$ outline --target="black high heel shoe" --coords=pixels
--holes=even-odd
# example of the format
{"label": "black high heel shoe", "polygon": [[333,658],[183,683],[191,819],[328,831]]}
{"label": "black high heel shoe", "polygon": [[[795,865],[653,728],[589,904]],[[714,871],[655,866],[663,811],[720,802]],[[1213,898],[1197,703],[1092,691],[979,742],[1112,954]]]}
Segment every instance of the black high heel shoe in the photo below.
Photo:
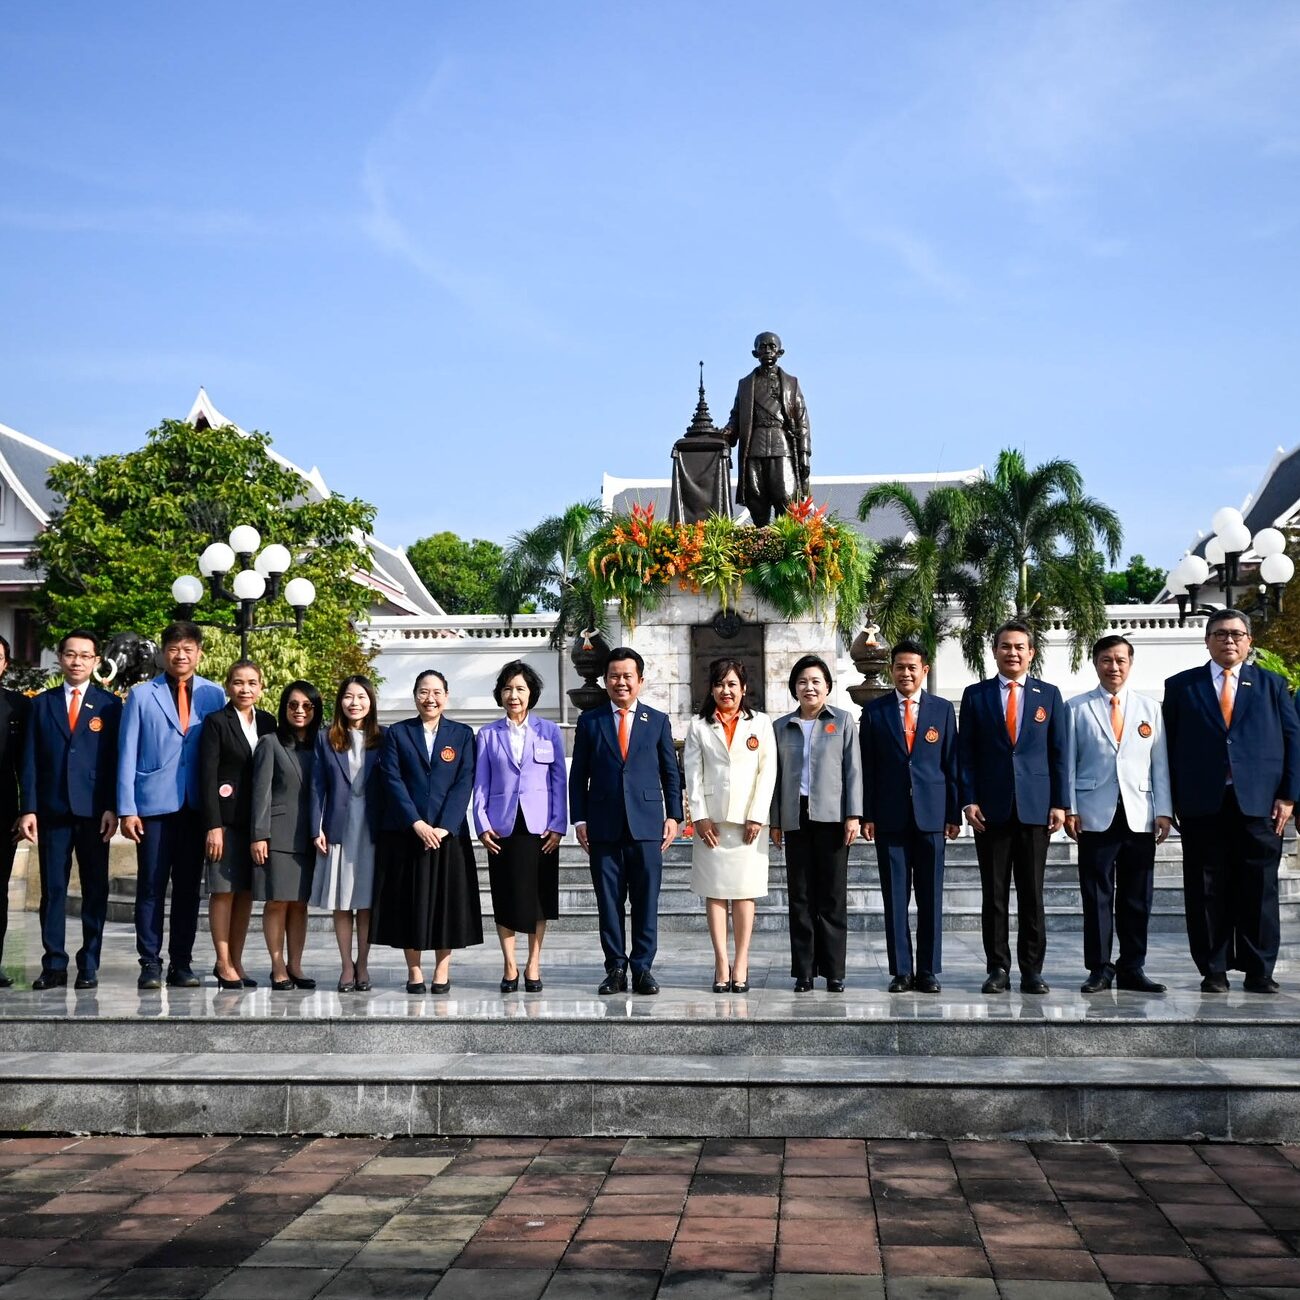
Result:
{"label": "black high heel shoe", "polygon": [[425,986],[423,982],[417,982],[408,980],[405,987],[408,994],[423,994],[425,991]]}
{"label": "black high heel shoe", "polygon": [[218,965],[214,963],[212,974],[218,981],[219,987],[225,990],[230,990],[235,988],[254,989],[258,987],[257,981],[245,975],[238,977],[238,984],[234,981],[223,981],[219,973]]}
{"label": "black high heel shoe", "polygon": [[730,991],[739,994],[744,994],[748,993],[750,987],[748,979],[741,981],[736,980],[733,978],[730,982]]}
{"label": "black high heel shoe", "polygon": [[540,993],[543,989],[543,982],[539,974],[538,978],[534,979],[530,978],[525,974],[525,991],[529,993]]}
{"label": "black high heel shoe", "polygon": [[289,979],[294,988],[301,990],[314,990],[317,986],[317,980],[300,975],[296,975],[291,971],[287,971]]}
{"label": "black high heel shoe", "polygon": [[244,981],[240,977],[233,980],[226,980],[218,974],[217,975],[214,968],[219,989],[223,991],[243,991],[245,987]]}
{"label": "black high heel shoe", "polygon": [[518,991],[520,978],[518,972],[513,978],[503,977],[500,982],[500,993],[505,994],[514,993]]}
{"label": "black high heel shoe", "polygon": [[724,994],[731,991],[732,987],[730,975],[731,971],[729,966],[728,971],[727,978],[723,980],[715,980],[712,986],[712,992],[715,994]]}

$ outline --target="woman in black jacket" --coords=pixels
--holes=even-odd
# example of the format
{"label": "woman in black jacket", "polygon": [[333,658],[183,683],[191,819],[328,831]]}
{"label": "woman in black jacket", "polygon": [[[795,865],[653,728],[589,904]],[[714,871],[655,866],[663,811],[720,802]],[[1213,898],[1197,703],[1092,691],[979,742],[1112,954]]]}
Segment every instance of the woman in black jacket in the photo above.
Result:
{"label": "woman in black jacket", "polygon": [[209,899],[209,921],[216,957],[214,973],[222,990],[257,987],[244,973],[242,957],[252,909],[252,871],[250,837],[253,753],[260,738],[276,729],[275,718],[255,706],[263,690],[262,669],[252,661],[242,660],[233,663],[226,676],[227,706],[204,719],[200,743],[200,790],[207,834],[205,849],[205,884]]}

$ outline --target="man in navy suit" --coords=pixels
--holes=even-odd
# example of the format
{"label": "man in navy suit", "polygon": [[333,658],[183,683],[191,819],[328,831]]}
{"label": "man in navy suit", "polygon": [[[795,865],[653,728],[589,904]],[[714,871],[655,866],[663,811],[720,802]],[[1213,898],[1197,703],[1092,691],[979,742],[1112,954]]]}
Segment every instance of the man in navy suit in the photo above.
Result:
{"label": "man in navy suit", "polygon": [[169,624],[161,636],[165,672],[133,689],[127,697],[120,726],[117,804],[122,834],[137,845],[137,891],[135,914],[141,990],[162,987],[161,953],[168,881],[172,891],[167,984],[174,987],[198,987],[201,982],[192,969],[192,950],[196,932],[206,832],[199,789],[200,739],[203,717],[224,707],[226,695],[219,685],[195,675],[202,653],[202,630],[190,621]]}
{"label": "man in navy suit", "polygon": [[41,883],[40,920],[44,953],[41,972],[32,985],[36,991],[67,985],[66,902],[74,851],[81,883],[83,944],[76,956],[76,989],[96,988],[109,890],[109,843],[117,830],[116,801],[117,747],[122,701],[90,680],[100,660],[98,638],[92,631],[78,630],[66,634],[58,644],[58,660],[65,681],[31,700],[21,766],[22,814],[18,828],[25,839],[37,844]]}
{"label": "man in navy suit", "polygon": [[982,929],[988,975],[981,990],[987,994],[1007,992],[1010,984],[1009,909],[1010,884],[1014,877],[1018,914],[1017,954],[1023,994],[1044,994],[1050,991],[1041,974],[1047,945],[1043,884],[1049,836],[1063,827],[1069,806],[1069,714],[1056,687],[1028,674],[1034,654],[1033,633],[1026,623],[1012,619],[995,631],[993,642],[998,675],[967,687],[962,698],[958,747],[961,795],[965,816],[973,828],[982,886]]}
{"label": "man in navy suit", "polygon": [[[923,645],[904,639],[891,648],[891,672],[896,690],[869,703],[863,710],[860,731],[864,787],[864,837],[875,842],[884,906],[891,993],[914,991],[933,994],[942,991],[936,976],[941,970],[942,890],[945,839],[955,839],[960,829],[956,718],[951,703],[922,690],[930,665]],[[915,970],[908,916],[909,899],[914,886],[917,900],[917,944]]]}
{"label": "man in navy suit", "polygon": [[1283,832],[1300,790],[1300,722],[1283,678],[1246,662],[1252,645],[1249,616],[1233,608],[1218,610],[1206,620],[1206,642],[1211,662],[1168,678],[1163,701],[1174,812],[1182,834],[1185,907],[1190,948],[1207,994],[1228,992],[1227,970],[1243,970],[1245,991],[1268,994],[1279,991],[1272,973],[1280,942],[1278,872]]}
{"label": "man in navy suit", "polygon": [[[644,659],[630,647],[617,647],[611,653],[604,675],[611,707],[600,706],[582,714],[576,726],[569,784],[571,814],[578,842],[590,856],[593,885],[597,898],[606,977],[598,989],[601,995],[627,991],[630,959],[633,991],[647,996],[660,990],[651,970],[657,949],[657,911],[663,852],[676,836],[682,815],[681,780],[668,716],[636,702],[643,684]],[[631,899],[632,943],[629,957],[625,929],[625,908]]]}

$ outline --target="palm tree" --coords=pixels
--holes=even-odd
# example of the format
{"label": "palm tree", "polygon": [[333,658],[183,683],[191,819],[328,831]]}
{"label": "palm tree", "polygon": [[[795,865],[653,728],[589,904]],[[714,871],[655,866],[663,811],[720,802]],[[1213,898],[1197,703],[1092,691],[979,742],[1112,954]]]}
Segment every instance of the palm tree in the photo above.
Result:
{"label": "palm tree", "polygon": [[978,578],[963,600],[967,623],[962,633],[963,654],[972,671],[981,671],[989,636],[1011,611],[1034,629],[1036,645],[1042,647],[1042,633],[1055,617],[1068,619],[1072,667],[1076,669],[1105,624],[1105,592],[1095,573],[1097,552],[1102,552],[1112,565],[1118,561],[1123,533],[1118,517],[1110,507],[1084,493],[1082,477],[1074,462],[1056,458],[1029,470],[1022,452],[1005,448],[999,455],[994,474],[969,486],[977,517],[967,536],[967,558]]}
{"label": "palm tree", "polygon": [[604,605],[596,599],[584,558],[593,536],[608,518],[599,499],[573,503],[559,515],[545,518],[532,528],[515,536],[507,547],[493,600],[496,612],[510,619],[526,601],[535,601],[539,607],[557,610],[557,620],[549,642],[552,649],[561,650],[568,636],[581,631],[605,629]]}
{"label": "palm tree", "polygon": [[949,629],[943,607],[951,600],[967,600],[973,578],[965,563],[965,539],[975,517],[974,501],[966,487],[946,486],[931,491],[921,503],[910,487],[898,481],[874,485],[865,492],[858,505],[858,517],[865,522],[876,509],[893,505],[902,515],[907,527],[906,536],[887,539],[876,553],[873,612],[888,642],[914,636],[925,648],[931,661]]}

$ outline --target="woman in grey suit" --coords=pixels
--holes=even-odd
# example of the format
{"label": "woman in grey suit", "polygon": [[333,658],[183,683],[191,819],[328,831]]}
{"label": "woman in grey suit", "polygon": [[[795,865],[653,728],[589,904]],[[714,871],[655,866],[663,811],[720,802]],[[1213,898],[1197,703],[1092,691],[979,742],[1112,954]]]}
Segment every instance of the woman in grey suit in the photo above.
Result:
{"label": "woman in grey suit", "polygon": [[290,683],[281,694],[277,732],[263,736],[254,754],[251,845],[255,897],[264,903],[263,930],[272,965],[272,990],[315,989],[316,982],[303,976],[301,964],[307,931],[307,908],[316,856],[312,839],[310,810],[316,735],[320,725],[322,700],[319,691],[311,683],[301,680]]}
{"label": "woman in grey suit", "polygon": [[825,976],[828,992],[844,992],[847,941],[847,851],[859,833],[863,802],[861,758],[856,725],[850,714],[827,703],[833,679],[827,663],[816,655],[805,655],[796,662],[789,676],[789,690],[800,706],[775,722],[778,774],[771,815],[771,837],[774,845],[785,847],[792,968],[795,992],[809,992],[817,975]]}

